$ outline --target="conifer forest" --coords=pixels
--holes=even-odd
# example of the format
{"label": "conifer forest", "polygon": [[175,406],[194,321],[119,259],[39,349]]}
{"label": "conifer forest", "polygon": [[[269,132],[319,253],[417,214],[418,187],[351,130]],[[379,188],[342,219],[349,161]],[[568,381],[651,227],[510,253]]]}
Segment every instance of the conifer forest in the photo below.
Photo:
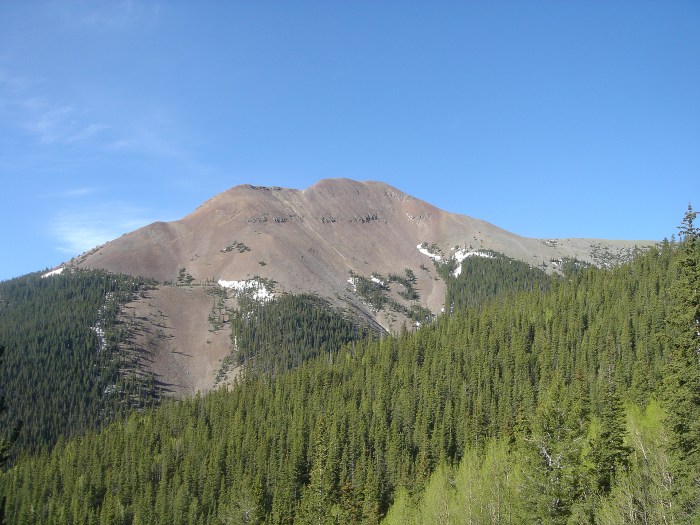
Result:
{"label": "conifer forest", "polygon": [[286,295],[264,303],[243,303],[231,315],[231,337],[238,348],[230,364],[244,368],[234,385],[182,400],[172,400],[160,392],[157,380],[139,370],[138,357],[121,351],[128,327],[118,322],[119,307],[156,283],[135,277],[82,269],[46,278],[33,274],[0,283],[0,324],[2,411],[0,494],[2,520],[14,524],[536,524],[700,524],[700,233],[690,206],[676,236],[636,255],[631,262],[605,269],[566,260],[561,273],[550,275],[503,256],[465,258],[460,275],[440,273],[447,284],[445,312],[417,328],[384,335],[360,319],[337,312],[319,297]]}

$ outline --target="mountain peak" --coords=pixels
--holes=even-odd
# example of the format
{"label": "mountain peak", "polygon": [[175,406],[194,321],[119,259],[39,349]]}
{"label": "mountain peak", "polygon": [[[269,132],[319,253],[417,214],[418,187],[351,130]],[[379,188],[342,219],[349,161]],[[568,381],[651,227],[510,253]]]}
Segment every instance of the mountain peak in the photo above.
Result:
{"label": "mountain peak", "polygon": [[[427,243],[448,257],[457,250],[493,250],[535,266],[546,264],[567,257],[596,263],[594,251],[630,248],[633,243],[581,240],[543,240],[523,238],[478,219],[446,212],[380,181],[360,181],[344,178],[322,179],[305,190],[249,185],[236,186],[212,198],[183,219],[168,223],[155,223],[118,238],[74,261],[79,265],[154,278],[159,281],[175,281],[183,270],[197,282],[238,282],[258,277],[275,281],[277,292],[314,292],[338,304],[350,303],[375,318],[347,284],[348,273],[364,275],[397,273],[409,269],[417,275],[421,305],[437,313],[443,307],[444,285],[435,272],[431,259],[415,247]],[[386,329],[392,329],[392,323],[379,315],[378,320]]]}
{"label": "mountain peak", "polygon": [[[337,178],[321,180],[304,190],[247,185],[238,185],[210,199],[186,217],[172,222],[157,222],[125,235],[76,258],[69,264],[149,277],[164,283],[131,308],[141,319],[167,319],[167,337],[145,339],[138,343],[152,352],[153,372],[166,378],[183,393],[212,388],[219,361],[231,351],[227,331],[211,330],[212,298],[223,295],[233,308],[242,295],[258,301],[284,293],[310,293],[326,299],[333,307],[366,319],[371,325],[395,332],[410,322],[411,311],[439,313],[444,307],[446,285],[435,264],[453,264],[456,270],[464,258],[494,251],[549,271],[556,271],[558,262],[567,257],[600,264],[630,253],[636,243],[573,239],[525,239],[481,220],[444,211],[384,183]],[[366,292],[374,283],[381,287],[386,306],[375,304]],[[410,276],[411,293],[401,287],[401,276]]]}

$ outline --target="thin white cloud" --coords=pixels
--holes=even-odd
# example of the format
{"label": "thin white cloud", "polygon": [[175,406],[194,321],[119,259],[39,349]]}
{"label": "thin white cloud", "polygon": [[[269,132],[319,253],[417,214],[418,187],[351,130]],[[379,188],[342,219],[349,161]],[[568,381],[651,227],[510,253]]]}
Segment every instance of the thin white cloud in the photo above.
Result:
{"label": "thin white cloud", "polygon": [[79,188],[75,188],[66,190],[61,193],[60,196],[69,198],[76,197],[81,197],[89,195],[95,193],[97,190],[91,187],[83,187]]}
{"label": "thin white cloud", "polygon": [[11,74],[7,69],[0,67],[0,88],[9,93],[19,93],[26,92],[30,87],[32,83],[26,78],[15,74]]}
{"label": "thin white cloud", "polygon": [[159,2],[136,0],[113,0],[105,1],[83,0],[50,0],[44,4],[44,12],[59,24],[70,29],[86,29],[120,31],[129,30],[141,23],[146,23],[158,19],[163,9],[163,3]]}
{"label": "thin white cloud", "polygon": [[[8,131],[19,131],[7,134],[22,148],[12,148],[0,153],[0,166],[16,166],[21,162],[44,166],[50,170],[67,163],[91,162],[111,157],[132,159],[135,155],[173,162],[191,174],[211,172],[210,167],[198,160],[191,150],[193,140],[190,127],[182,125],[175,110],[157,107],[133,107],[126,111],[114,111],[109,108],[120,107],[107,100],[89,101],[54,96],[45,79],[22,77],[0,65],[0,120]],[[50,162],[46,159],[49,154],[53,156]],[[99,96],[107,96],[109,89]]]}
{"label": "thin white cloud", "polygon": [[26,106],[32,108],[36,108],[30,118],[25,121],[23,126],[30,134],[35,135],[43,144],[50,144],[56,142],[64,134],[63,129],[68,121],[75,108],[66,105],[51,107],[38,108],[39,104],[36,100],[31,99],[26,102]]}
{"label": "thin white cloud", "polygon": [[68,22],[77,22],[84,26],[101,29],[122,30],[129,30],[136,24],[156,19],[160,16],[163,6],[159,3],[147,3],[127,0],[100,3],[88,2],[78,2],[79,8]]}
{"label": "thin white cloud", "polygon": [[105,144],[105,149],[113,151],[135,153],[154,157],[169,158],[184,161],[188,158],[188,151],[181,145],[187,143],[187,133],[182,130],[182,126],[172,117],[168,111],[164,111],[157,108],[148,108],[147,112],[142,112],[139,119],[132,118],[128,125],[124,126],[124,135],[109,143]]}
{"label": "thin white cloud", "polygon": [[25,134],[36,139],[40,145],[69,145],[94,139],[102,132],[110,127],[104,123],[97,121],[90,110],[70,102],[61,101],[50,95],[43,94],[48,90],[44,80],[27,78],[0,66],[0,118],[18,130],[23,130]]}
{"label": "thin white cloud", "polygon": [[154,221],[145,210],[141,210],[119,203],[112,203],[86,210],[63,212],[55,217],[48,228],[56,243],[55,248],[64,253],[75,255],[89,250]]}
{"label": "thin white cloud", "polygon": [[[135,155],[173,162],[193,174],[207,172],[211,169],[195,157],[190,149],[193,142],[190,127],[183,125],[175,109],[151,104],[144,106],[135,101],[136,105],[127,109],[115,110],[122,107],[121,101],[109,101],[111,90],[98,90],[95,100],[79,99],[70,95],[57,96],[52,88],[50,79],[26,75],[15,66],[12,70],[0,61],[0,120],[14,142],[24,147],[7,149],[8,161],[0,157],[0,164],[17,165],[19,150],[33,149],[29,162],[37,163],[50,153],[60,160],[49,163],[52,168],[61,163],[115,156],[119,158],[131,158]],[[90,2],[79,0],[72,7],[89,15],[91,24],[111,24],[130,17],[144,20],[158,16],[161,6],[136,2],[117,2],[95,5]]]}
{"label": "thin white cloud", "polygon": [[81,128],[75,129],[74,133],[66,135],[64,138],[64,143],[72,143],[81,141],[89,139],[96,135],[102,131],[110,128],[107,125],[99,123],[90,123]]}
{"label": "thin white cloud", "polygon": [[65,104],[54,104],[38,98],[28,98],[21,104],[28,110],[24,118],[23,127],[29,133],[34,136],[43,144],[49,145],[54,144],[70,144],[87,140],[95,136],[109,127],[101,123],[89,122],[74,106]]}

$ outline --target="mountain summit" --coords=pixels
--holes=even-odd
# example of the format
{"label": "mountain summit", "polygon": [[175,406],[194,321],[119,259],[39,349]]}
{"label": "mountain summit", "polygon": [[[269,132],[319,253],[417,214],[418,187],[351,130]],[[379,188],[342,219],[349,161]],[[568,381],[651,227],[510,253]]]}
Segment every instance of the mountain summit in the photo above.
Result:
{"label": "mountain summit", "polygon": [[[553,269],[561,258],[574,258],[596,264],[604,263],[601,252],[623,255],[635,245],[648,245],[648,242],[608,241],[577,239],[533,239],[521,237],[478,219],[446,212],[381,182],[359,182],[347,179],[325,179],[304,190],[244,185],[234,187],[209,200],[183,219],[169,223],[157,222],[120,237],[80,257],[77,265],[154,278],[159,281],[175,281],[183,270],[196,281],[205,280],[229,282],[249,280],[257,276],[274,280],[279,292],[314,292],[329,298],[346,295],[349,272],[370,276],[374,272],[385,274],[410,268],[417,276],[423,302],[433,311],[440,311],[444,297],[444,285],[436,281],[431,259],[448,258],[460,250],[465,254],[492,250],[533,265]],[[418,248],[424,243],[434,251]]]}
{"label": "mountain summit", "polygon": [[[212,198],[186,217],[173,222],[156,222],[107,243],[70,261],[69,265],[142,276],[181,286],[157,286],[147,304],[134,305],[135,312],[144,318],[159,316],[168,321],[159,331],[171,337],[147,337],[136,344],[156,346],[154,366],[162,368],[164,362],[178,378],[169,378],[186,392],[209,387],[219,360],[231,350],[228,334],[211,333],[211,297],[202,290],[209,288],[226,288],[229,302],[244,294],[258,300],[283,293],[312,293],[329,301],[334,307],[350,310],[387,331],[397,331],[409,318],[406,313],[417,307],[437,315],[444,307],[446,286],[436,266],[450,263],[456,272],[465,257],[497,252],[553,273],[564,259],[576,259],[601,266],[629,257],[635,248],[654,244],[647,241],[612,241],[585,239],[537,239],[521,237],[483,221],[460,214],[448,213],[381,182],[360,182],[347,179],[325,179],[304,190],[244,185],[236,186]],[[376,307],[365,292],[367,283],[374,283],[394,301],[395,309]],[[405,284],[410,276],[411,294],[400,285],[389,286],[386,279],[392,275]],[[193,361],[206,354],[197,366]]]}

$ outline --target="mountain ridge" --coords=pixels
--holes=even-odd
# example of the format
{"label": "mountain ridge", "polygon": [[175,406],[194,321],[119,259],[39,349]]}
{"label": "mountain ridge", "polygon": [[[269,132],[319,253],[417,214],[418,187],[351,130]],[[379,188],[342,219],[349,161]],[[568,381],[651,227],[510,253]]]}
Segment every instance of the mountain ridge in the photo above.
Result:
{"label": "mountain ridge", "polygon": [[[593,239],[535,239],[522,237],[470,216],[446,212],[385,183],[374,181],[359,182],[349,179],[324,179],[304,190],[239,184],[215,196],[178,221],[156,222],[124,235],[75,258],[64,266],[101,269],[116,273],[141,276],[163,283],[127,307],[142,321],[133,345],[152,354],[148,370],[172,387],[175,395],[186,395],[215,386],[215,370],[233,347],[225,332],[226,324],[213,328],[210,314],[217,309],[215,295],[223,291],[225,298],[222,307],[232,312],[242,297],[260,298],[287,293],[316,295],[328,301],[329,305],[386,332],[399,332],[405,325],[418,324],[428,310],[435,317],[445,308],[446,278],[457,270],[465,257],[497,252],[550,273],[558,271],[565,260],[574,259],[601,266],[627,259],[637,250],[655,244],[650,241],[613,241]],[[366,292],[369,285],[386,300],[373,302]],[[172,291],[172,286],[187,287],[188,291]]]}
{"label": "mountain ridge", "polygon": [[[305,250],[325,248],[339,256],[350,270],[361,271],[362,267],[342,244],[349,240],[364,256],[389,251],[380,241],[391,241],[391,252],[399,251],[408,262],[427,262],[415,247],[424,242],[437,245],[443,252],[468,243],[474,250],[487,249],[536,265],[561,257],[577,258],[586,262],[599,263],[592,253],[596,246],[627,249],[652,245],[653,241],[622,241],[595,239],[538,239],[519,236],[487,222],[464,215],[446,212],[384,183],[373,181],[359,182],[348,179],[324,179],[304,190],[239,184],[215,196],[181,219],[170,222],[155,222],[107,243],[73,260],[73,264],[144,276],[163,281],[174,280],[183,266],[195,279],[239,279],[257,274],[270,277],[294,291],[303,290],[276,278],[283,274],[266,260],[264,265],[250,257],[253,253],[227,253],[225,248],[235,241],[258,251],[260,256],[279,258],[280,245],[288,250],[284,253],[288,265],[292,254],[301,259],[304,254],[285,242],[285,237],[306,238]],[[308,261],[299,261],[313,272],[320,269]]]}

